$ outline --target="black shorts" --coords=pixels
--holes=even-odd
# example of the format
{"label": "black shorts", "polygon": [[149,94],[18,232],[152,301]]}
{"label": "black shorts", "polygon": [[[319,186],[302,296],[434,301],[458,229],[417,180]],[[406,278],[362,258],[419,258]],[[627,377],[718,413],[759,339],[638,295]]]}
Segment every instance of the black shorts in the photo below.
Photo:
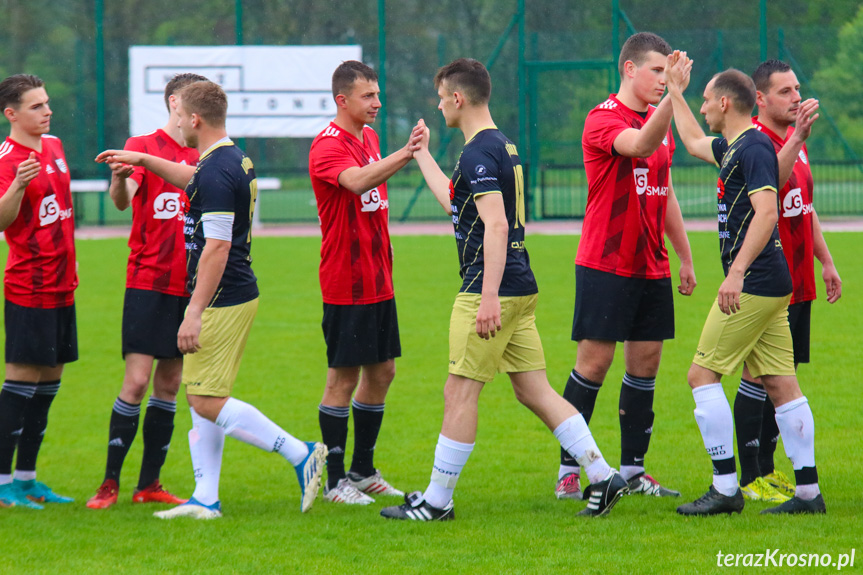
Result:
{"label": "black shorts", "polygon": [[674,338],[674,315],[673,298],[670,278],[654,279],[631,278],[576,265],[576,290],[572,335],[572,340],[577,341],[584,339],[618,341],[659,341]]}
{"label": "black shorts", "polygon": [[128,288],[125,292],[122,323],[122,354],[135,353],[151,356],[158,359],[174,359],[183,357],[177,347],[177,332],[184,318],[184,314],[189,301],[188,297],[164,294],[156,291]]}
{"label": "black shorts", "polygon": [[810,363],[810,340],[811,318],[811,301],[788,305],[788,316],[789,324],[793,341],[794,364]]}
{"label": "black shorts", "polygon": [[5,363],[38,365],[52,367],[76,361],[78,357],[77,335],[75,305],[51,309],[31,308],[18,305],[6,300],[4,310],[6,339],[5,346]]}
{"label": "black shorts", "polygon": [[400,356],[401,352],[395,299],[381,302],[361,305],[347,305],[323,304],[323,317],[322,326],[327,349],[328,366],[332,368],[337,367],[353,367],[384,362]]}

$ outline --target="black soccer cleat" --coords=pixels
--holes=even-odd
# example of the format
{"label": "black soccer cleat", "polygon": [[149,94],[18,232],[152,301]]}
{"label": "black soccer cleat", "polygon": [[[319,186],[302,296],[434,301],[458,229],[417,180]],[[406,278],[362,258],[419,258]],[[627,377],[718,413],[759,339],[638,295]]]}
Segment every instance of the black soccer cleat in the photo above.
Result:
{"label": "black soccer cleat", "polygon": [[691,503],[682,505],[677,508],[677,513],[682,515],[693,516],[706,516],[711,515],[739,513],[743,510],[745,503],[744,498],[739,488],[733,496],[726,496],[718,492],[712,484],[708,491],[698,499]]}
{"label": "black soccer cleat", "polygon": [[405,520],[428,521],[445,521],[454,519],[454,508],[452,500],[442,509],[434,507],[429,504],[425,501],[421,492],[417,491],[405,495],[405,503],[398,506],[387,507],[381,510],[381,516],[385,518]]}
{"label": "black soccer cleat", "polygon": [[608,514],[622,496],[629,494],[629,487],[627,482],[616,470],[611,469],[606,479],[600,482],[590,485],[589,489],[588,506],[577,514],[579,516],[599,517]]}
{"label": "black soccer cleat", "polygon": [[803,500],[796,496],[775,507],[763,510],[761,514],[826,514],[826,506],[821,493],[811,500]]}

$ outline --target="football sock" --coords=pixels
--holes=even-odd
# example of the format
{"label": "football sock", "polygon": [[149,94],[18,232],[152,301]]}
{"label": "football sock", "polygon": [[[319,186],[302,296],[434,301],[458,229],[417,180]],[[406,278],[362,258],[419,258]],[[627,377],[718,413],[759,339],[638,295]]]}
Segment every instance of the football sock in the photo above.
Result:
{"label": "football sock", "polygon": [[[573,369],[565,386],[563,397],[581,413],[585,422],[589,424],[601,384],[589,380]],[[564,449],[560,450],[560,462],[559,477],[563,477],[567,473],[580,473],[576,460]]]}
{"label": "football sock", "polygon": [[766,394],[763,386],[742,378],[735,399],[733,413],[737,439],[737,448],[740,466],[740,485],[747,485],[763,474],[759,468],[760,437],[762,426],[762,416]]}
{"label": "football sock", "polygon": [[621,433],[621,475],[628,480],[637,475],[644,472],[644,460],[648,450],[653,428],[654,414],[653,407],[656,378],[640,378],[625,372],[622,382],[619,404],[619,417]]}
{"label": "football sock", "polygon": [[[577,464],[573,466],[560,464],[559,471],[558,480],[562,479],[566,475],[571,473],[580,474],[580,468]],[[570,457],[569,455],[567,452],[567,456]],[[565,450],[562,450],[565,454]]]}
{"label": "football sock", "polygon": [[375,447],[383,419],[385,404],[373,405],[358,402],[355,398],[352,402],[352,409],[355,429],[354,434],[354,452],[350,471],[362,477],[368,477],[375,474],[374,459],[373,461]]}
{"label": "football sock", "polygon": [[193,408],[190,408],[193,423],[193,427],[189,432],[189,445],[196,485],[193,496],[197,501],[205,505],[211,505],[219,501],[219,482],[225,433],[223,429],[212,422],[198,415]]}
{"label": "football sock", "polygon": [[562,422],[553,432],[563,448],[574,458],[585,471],[590,483],[596,483],[605,479],[608,474],[610,467],[604,459],[595,442],[582,415],[576,414]]}
{"label": "football sock", "polygon": [[23,471],[16,469],[14,473],[14,479],[18,481],[30,481],[36,479],[36,470],[28,471]]}
{"label": "football sock", "polygon": [[148,402],[143,425],[143,434],[144,449],[141,469],[137,486],[140,491],[159,479],[161,469],[164,464],[169,448],[174,426],[174,418],[176,410],[176,401],[162,400],[151,396]]}
{"label": "football sock", "polygon": [[124,460],[135,437],[139,423],[140,413],[140,405],[129,404],[118,397],[115,401],[111,415],[109,427],[109,438],[105,480],[111,479],[119,483],[120,475]]}
{"label": "football sock", "polygon": [[454,490],[460,474],[466,463],[474,447],[474,443],[466,444],[449,439],[440,434],[435,452],[434,464],[430,482],[423,496],[426,502],[430,505],[437,508],[443,508],[451,501]]}
{"label": "football sock", "polygon": [[328,447],[327,464],[327,486],[329,490],[335,488],[339,480],[346,476],[344,464],[345,450],[348,432],[348,420],[350,412],[350,407],[343,407],[329,406],[321,404],[319,408],[319,423],[321,430],[323,443]]}
{"label": "football sock", "polygon": [[35,383],[10,380],[6,380],[0,390],[0,475],[9,476],[9,483],[11,483],[12,463],[15,451],[24,428],[26,406],[35,393],[37,385]]}
{"label": "football sock", "polygon": [[738,491],[736,468],[733,447],[733,421],[731,409],[723,391],[721,383],[717,383],[699,387],[692,390],[696,406],[694,412],[695,418],[701,433],[704,445],[713,462],[714,474],[713,485],[716,490],[727,496],[732,496]]}
{"label": "football sock", "polygon": [[758,457],[759,465],[759,469],[762,475],[768,475],[774,472],[774,455],[777,447],[779,436],[779,429],[776,422],[776,414],[774,405],[768,396],[764,402],[759,443],[759,453]]}
{"label": "football sock", "polygon": [[52,403],[60,387],[60,380],[39,382],[33,396],[27,404],[25,412],[23,431],[19,439],[16,466],[16,477],[18,477],[17,471],[31,471],[35,473],[38,454],[47,428],[49,411]]}
{"label": "football sock", "polygon": [[239,440],[268,452],[277,452],[294,466],[299,465],[308,455],[309,450],[305,443],[295,438],[269,419],[254,406],[234,398],[229,398],[216,419],[216,425],[224,429],[226,435]]}
{"label": "football sock", "polygon": [[781,434],[786,453],[792,463],[796,481],[796,495],[802,499],[812,499],[819,494],[817,471],[814,455],[814,420],[807,398],[803,396],[777,407],[775,418]]}

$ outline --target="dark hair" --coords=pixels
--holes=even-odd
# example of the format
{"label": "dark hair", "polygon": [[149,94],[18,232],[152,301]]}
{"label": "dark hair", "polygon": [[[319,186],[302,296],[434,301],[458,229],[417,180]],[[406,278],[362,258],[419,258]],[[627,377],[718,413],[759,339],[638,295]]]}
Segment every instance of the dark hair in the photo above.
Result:
{"label": "dark hair", "polygon": [[334,99],[337,95],[341,94],[348,95],[352,89],[354,83],[359,77],[371,82],[378,82],[378,75],[371,67],[361,62],[354,60],[349,60],[341,63],[334,72],[332,78],[332,91]]}
{"label": "dark hair", "polygon": [[620,76],[623,77],[624,73],[624,65],[626,61],[631,61],[637,66],[641,66],[645,61],[650,52],[656,52],[664,56],[671,54],[672,50],[670,45],[662,37],[650,32],[639,32],[629,37],[625,42],[621,50],[619,57],[618,68]]}
{"label": "dark hair", "polygon": [[726,96],[730,98],[736,110],[741,113],[747,114],[751,114],[756,101],[756,90],[755,85],[751,77],[739,70],[731,68],[717,74],[713,78],[713,91],[719,96]]}
{"label": "dark hair", "polygon": [[766,92],[770,89],[771,83],[771,76],[775,73],[782,73],[791,71],[791,66],[784,62],[776,59],[771,59],[759,64],[752,76],[755,85],[757,90],[762,92]]}
{"label": "dark hair", "polygon": [[178,92],[183,107],[187,112],[198,114],[210,127],[224,127],[227,113],[227,96],[219,85],[209,81],[200,81],[191,83]]}
{"label": "dark hair", "polygon": [[475,105],[487,104],[490,100],[491,90],[491,81],[489,73],[482,63],[474,59],[460,58],[439,69],[434,79],[435,88],[440,88],[441,83],[446,82],[448,88],[451,92],[458,91],[462,92],[470,104]]}
{"label": "dark hair", "polygon": [[18,108],[21,103],[21,99],[24,93],[33,89],[44,87],[44,83],[42,79],[37,76],[28,74],[18,74],[7,77],[0,84],[0,111],[4,110],[8,107]]}
{"label": "dark hair", "polygon": [[165,104],[170,113],[169,99],[171,95],[175,95],[184,87],[194,82],[203,81],[208,81],[207,77],[192,73],[181,73],[173,76],[171,80],[166,85],[164,93],[164,98]]}

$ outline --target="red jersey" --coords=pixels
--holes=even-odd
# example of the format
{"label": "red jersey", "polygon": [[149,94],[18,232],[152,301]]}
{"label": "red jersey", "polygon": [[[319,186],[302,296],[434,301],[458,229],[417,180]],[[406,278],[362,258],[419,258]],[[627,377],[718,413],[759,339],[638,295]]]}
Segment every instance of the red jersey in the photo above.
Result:
{"label": "red jersey", "polygon": [[[779,193],[780,211],[779,226],[780,239],[792,278],[793,288],[791,304],[815,300],[817,296],[816,291],[814,256],[813,179],[808,160],[808,152],[804,144],[795,163],[789,180]],[[769,136],[777,154],[794,131],[794,127],[789,127],[785,140],[759,122],[757,116],[752,119],[756,128]]]}
{"label": "red jersey", "polygon": [[[128,244],[131,251],[128,261],[126,287],[153,291],[176,296],[188,296],[186,289],[186,258],[184,232],[184,214],[182,208],[185,192],[167,182],[153,173],[138,166],[130,177],[140,186],[132,200],[133,219],[131,232]],[[196,149],[182,146],[161,129],[149,134],[128,138],[124,149],[142,152],[168,160],[193,166],[197,164],[199,155]]]}
{"label": "red jersey", "polygon": [[313,141],[309,155],[309,170],[317,205],[322,234],[321,260],[319,275],[324,303],[342,305],[372,304],[394,298],[392,279],[392,250],[388,229],[388,200],[386,182],[358,196],[338,184],[339,173],[354,166],[361,167],[381,160],[378,136],[369,126],[363,128],[363,142],[331,122]]}
{"label": "red jersey", "polygon": [[0,196],[5,194],[16,176],[18,165],[34,153],[41,166],[40,172],[25,189],[18,216],[4,232],[9,248],[4,280],[5,296],[7,300],[24,307],[49,309],[71,306],[74,302],[74,291],[78,284],[74,243],[73,203],[70,188],[70,176],[61,140],[53,136],[43,135],[41,153],[7,138],[0,146]]}
{"label": "red jersey", "polygon": [[630,158],[618,155],[613,150],[614,139],[623,131],[630,128],[641,129],[656,109],[651,105],[644,116],[628,108],[617,99],[616,94],[611,94],[607,100],[593,109],[586,118],[582,141],[586,175],[588,183],[588,198],[581,236],[575,264],[628,277],[655,279],[670,277],[668,254],[664,242],[665,219],[670,179],[669,171],[675,147],[671,129],[655,153],[648,158]]}

